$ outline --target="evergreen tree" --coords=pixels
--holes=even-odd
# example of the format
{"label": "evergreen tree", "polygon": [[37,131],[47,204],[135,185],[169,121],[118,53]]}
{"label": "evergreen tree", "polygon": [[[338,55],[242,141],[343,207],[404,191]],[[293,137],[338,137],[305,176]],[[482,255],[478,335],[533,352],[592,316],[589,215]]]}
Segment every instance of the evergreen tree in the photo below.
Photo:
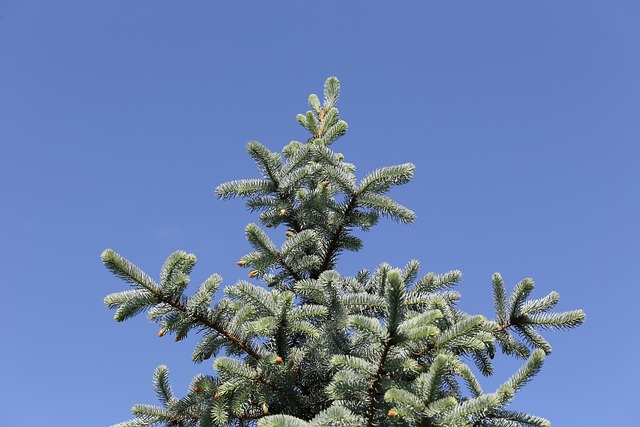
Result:
{"label": "evergreen tree", "polygon": [[[492,277],[495,319],[463,312],[455,305],[462,295],[453,289],[462,279],[459,271],[419,276],[419,261],[410,261],[401,269],[384,263],[371,271],[363,269],[354,277],[343,277],[334,269],[342,251],[358,251],[363,244],[353,231],[371,229],[382,216],[404,224],[412,222],[415,214],[386,195],[393,187],[407,183],[415,173],[413,163],[379,168],[357,182],[354,166],[330,148],[347,130],[347,123],[340,119],[336,106],[340,83],[333,76],[325,82],[323,103],[316,94],[309,97],[310,111],[297,116],[298,122],[312,135],[304,142],[290,142],[279,154],[254,141],[246,147],[261,172],[261,178],[232,181],[216,187],[219,199],[244,198],[250,211],[258,213],[259,224],[249,224],[244,231],[253,251],[241,257],[238,265],[248,270],[250,281],[242,280],[224,289],[224,296],[215,298],[223,279],[214,273],[189,297],[185,292],[197,257],[181,251],[169,255],[156,281],[114,251],[106,249],[101,256],[106,267],[133,287],[107,296],[105,302],[119,322],[146,311],[150,320],[160,325],[159,336],[173,334],[180,341],[193,331],[200,334],[191,358],[197,363],[214,357],[215,374],[195,376],[185,397],[175,397],[169,383],[167,366],[158,366],[152,377],[161,406],[136,404],[132,410],[134,418],[116,426],[225,426],[292,427],[315,426],[550,426],[545,418],[506,409],[516,393],[539,372],[551,348],[539,330],[575,328],[585,320],[583,311],[549,312],[560,300],[555,291],[540,299],[529,299],[535,285],[529,278],[517,283],[509,296],[499,273]],[[496,351],[525,360],[522,367],[493,392],[484,392],[474,372],[489,376]],[[286,241],[278,248],[264,228],[284,230]]]}

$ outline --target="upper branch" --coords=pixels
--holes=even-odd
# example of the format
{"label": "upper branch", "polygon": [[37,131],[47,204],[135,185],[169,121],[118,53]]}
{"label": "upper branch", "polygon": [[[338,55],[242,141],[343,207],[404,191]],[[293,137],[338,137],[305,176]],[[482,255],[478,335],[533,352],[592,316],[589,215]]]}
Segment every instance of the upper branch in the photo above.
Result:
{"label": "upper branch", "polygon": [[[343,224],[340,224],[332,236],[326,251],[320,270],[313,276],[316,280],[321,273],[329,269],[332,260],[339,248],[339,242],[343,232],[347,229]],[[357,191],[356,193],[352,194],[348,204],[343,214],[343,218],[348,218],[351,213],[357,206],[357,202],[359,194]]]}
{"label": "upper branch", "polygon": [[188,316],[194,318],[197,322],[214,330],[225,337],[231,342],[256,360],[262,359],[262,356],[249,346],[234,335],[219,325],[211,321],[207,318],[193,313],[189,313],[185,306],[176,302],[165,299],[160,293],[156,293],[156,295],[162,302],[171,306]]}

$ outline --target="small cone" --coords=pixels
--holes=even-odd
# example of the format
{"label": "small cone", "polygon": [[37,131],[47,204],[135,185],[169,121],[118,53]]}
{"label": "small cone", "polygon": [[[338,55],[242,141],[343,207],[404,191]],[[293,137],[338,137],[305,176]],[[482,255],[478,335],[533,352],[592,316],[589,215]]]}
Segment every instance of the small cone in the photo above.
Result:
{"label": "small cone", "polygon": [[216,392],[214,396],[217,400],[218,399],[221,398],[221,394],[218,392]]}
{"label": "small cone", "polygon": [[277,358],[276,356],[275,363],[277,364],[281,364],[283,361],[282,357],[278,356]]}
{"label": "small cone", "polygon": [[246,263],[245,261],[241,260],[236,263],[236,264],[241,267],[245,265]]}
{"label": "small cone", "polygon": [[328,181],[323,181],[322,185],[324,186],[322,187],[326,187],[324,188],[328,187],[329,183]]}
{"label": "small cone", "polygon": [[397,415],[397,413],[393,410],[389,410],[388,412],[388,416],[391,417],[393,417]]}
{"label": "small cone", "polygon": [[256,273],[255,271],[251,271],[250,273],[249,271],[249,275],[248,273],[249,278],[254,278],[256,277]]}
{"label": "small cone", "polygon": [[160,329],[158,332],[158,337],[163,337],[165,334],[166,333],[164,329]]}
{"label": "small cone", "polygon": [[285,209],[281,209],[280,212],[280,216],[285,216],[287,212],[286,211]]}
{"label": "small cone", "polygon": [[201,392],[201,388],[197,385],[195,386],[194,387],[194,392],[199,393]]}

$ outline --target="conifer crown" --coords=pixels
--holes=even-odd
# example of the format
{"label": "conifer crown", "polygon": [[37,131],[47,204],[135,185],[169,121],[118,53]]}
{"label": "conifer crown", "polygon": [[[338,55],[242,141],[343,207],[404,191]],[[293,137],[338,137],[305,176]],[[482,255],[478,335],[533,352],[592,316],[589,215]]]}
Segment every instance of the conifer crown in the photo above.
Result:
{"label": "conifer crown", "polygon": [[[325,82],[323,102],[315,93],[307,98],[311,109],[296,119],[311,135],[303,142],[293,141],[276,153],[254,140],[246,146],[262,177],[225,182],[215,189],[220,199],[244,198],[250,211],[258,213],[258,222],[247,225],[244,233],[253,250],[237,262],[253,281],[241,280],[225,288],[223,297],[216,297],[223,279],[214,273],[189,297],[186,292],[197,257],[180,250],[172,254],[166,260],[156,281],[110,248],[102,253],[103,264],[132,287],[105,297],[105,305],[115,309],[115,321],[123,321],[145,311],[150,320],[160,325],[159,337],[173,333],[176,341],[186,338],[191,332],[200,334],[191,359],[197,363],[214,357],[214,373],[195,376],[185,397],[175,397],[169,383],[167,366],[161,365],[154,371],[153,382],[161,406],[135,405],[132,410],[134,418],[115,427],[167,425],[208,427],[233,425],[267,427],[348,426],[550,426],[548,419],[506,409],[514,396],[540,369],[551,348],[540,330],[574,328],[586,320],[583,311],[550,312],[560,298],[555,291],[540,299],[528,299],[535,286],[531,278],[520,281],[509,295],[498,272],[492,278],[495,319],[465,313],[455,305],[462,295],[453,288],[460,283],[461,272],[419,274],[419,261],[411,260],[401,269],[384,263],[371,271],[363,269],[354,277],[343,277],[334,269],[342,251],[358,251],[364,243],[354,232],[372,228],[382,216],[400,223],[411,223],[416,215],[386,194],[394,187],[411,181],[416,166],[410,163],[379,168],[357,181],[354,166],[331,148],[333,143],[347,133],[347,123],[340,119],[336,105],[340,92],[339,80],[332,76]],[[493,392],[484,392],[470,364],[483,376],[493,374],[493,360],[498,351],[525,360],[524,365]],[[286,240],[278,246],[265,229],[285,229]]]}

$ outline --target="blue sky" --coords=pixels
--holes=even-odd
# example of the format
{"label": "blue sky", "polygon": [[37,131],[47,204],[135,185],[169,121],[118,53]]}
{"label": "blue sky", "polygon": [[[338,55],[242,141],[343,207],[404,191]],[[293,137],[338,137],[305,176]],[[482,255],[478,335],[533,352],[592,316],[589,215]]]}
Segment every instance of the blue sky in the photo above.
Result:
{"label": "blue sky", "polygon": [[[197,284],[216,271],[230,284],[246,276],[234,262],[250,249],[242,231],[252,219],[240,201],[219,202],[212,191],[218,183],[257,175],[244,146],[253,138],[275,150],[306,135],[294,116],[307,110],[307,94],[321,92],[326,77],[336,75],[342,82],[341,115],[350,125],[349,133],[333,146],[358,166],[358,177],[377,167],[411,161],[417,165],[415,180],[392,194],[418,214],[410,227],[385,221],[364,236],[365,249],[344,257],[338,269],[345,275],[387,261],[398,267],[419,258],[425,271],[463,270],[463,309],[491,316],[490,277],[499,270],[510,287],[526,276],[536,280],[535,298],[556,289],[562,296],[559,310],[584,308],[588,322],[576,331],[548,334],[554,350],[541,373],[516,399],[511,407],[550,418],[555,426],[634,425],[640,356],[633,327],[638,290],[640,149],[640,3],[633,1],[549,1],[265,2],[26,0],[0,0],[0,254],[3,332],[0,371],[0,427],[58,425],[70,427],[110,425],[128,418],[132,403],[155,403],[150,374],[158,364],[169,364],[175,391],[182,395],[194,373],[211,373],[211,364],[191,365],[192,338],[179,343],[156,337],[157,329],[143,318],[116,325],[102,297],[126,287],[103,268],[98,255],[111,247],[154,276],[169,253],[181,248],[199,256],[192,282]],[[494,378],[483,382],[489,390],[519,366],[506,361]]]}

